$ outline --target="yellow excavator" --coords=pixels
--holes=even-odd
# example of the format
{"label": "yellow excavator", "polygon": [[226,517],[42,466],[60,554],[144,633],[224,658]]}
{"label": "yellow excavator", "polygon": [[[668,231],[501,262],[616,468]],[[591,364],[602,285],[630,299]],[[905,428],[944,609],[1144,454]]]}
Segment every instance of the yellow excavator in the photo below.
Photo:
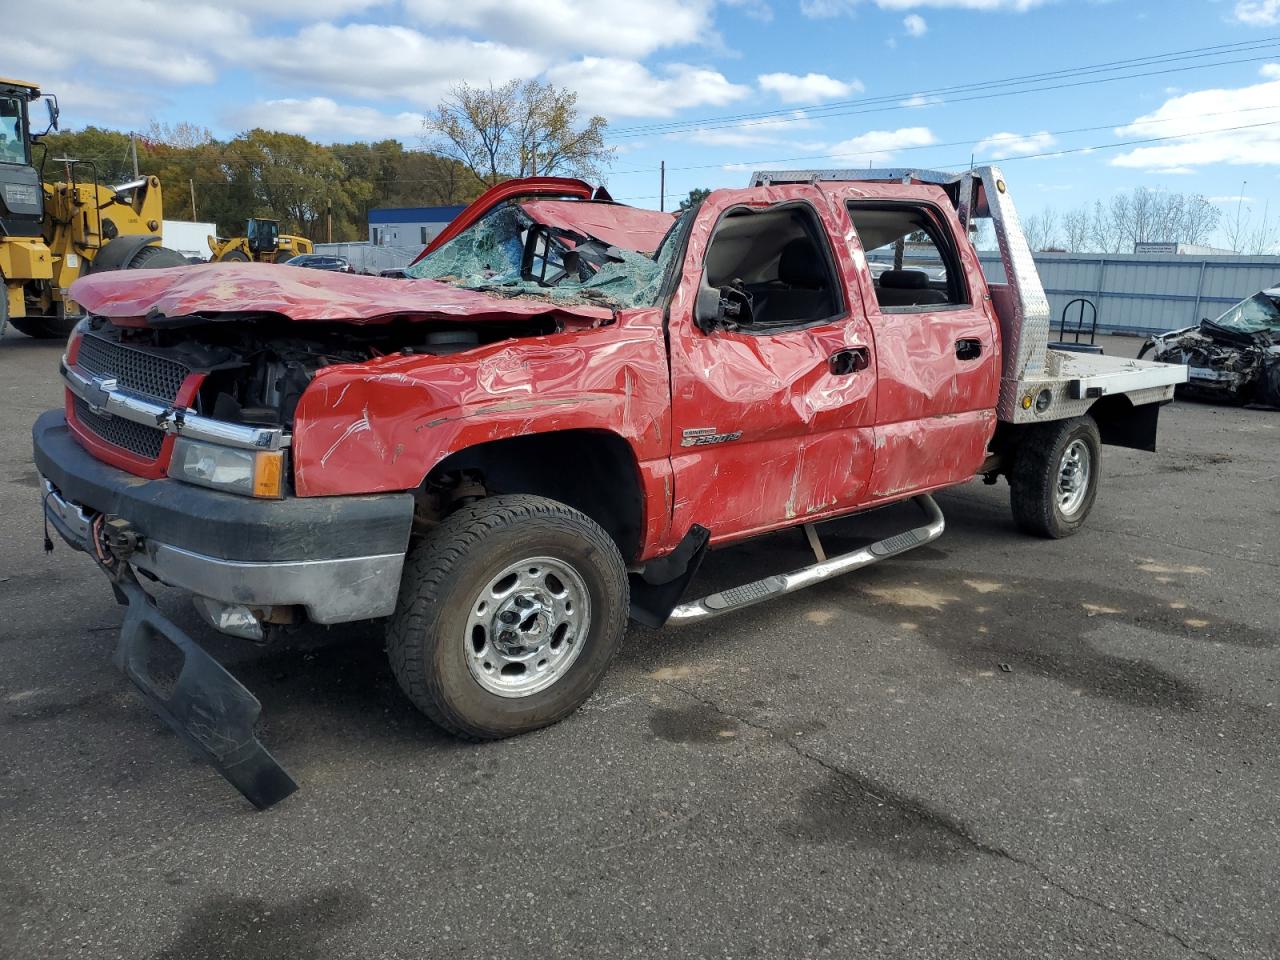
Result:
{"label": "yellow excavator", "polygon": [[[0,337],[8,323],[27,335],[39,338],[66,338],[80,317],[80,307],[66,295],[72,282],[85,274],[117,269],[178,266],[187,262],[181,253],[162,247],[163,209],[159,179],[147,176],[115,187],[99,185],[95,164],[89,160],[57,159],[64,179],[47,183],[32,162],[32,144],[58,126],[57,97],[43,96],[35,84],[0,78],[0,284]],[[29,106],[42,98],[48,111],[48,127],[42,134],[31,134]]]}
{"label": "yellow excavator", "polygon": [[210,260],[214,262],[240,261],[247,262],[282,263],[294,256],[314,253],[314,243],[305,237],[279,233],[279,221],[252,217],[248,222],[245,236],[226,239],[212,236],[207,239],[212,253]]}

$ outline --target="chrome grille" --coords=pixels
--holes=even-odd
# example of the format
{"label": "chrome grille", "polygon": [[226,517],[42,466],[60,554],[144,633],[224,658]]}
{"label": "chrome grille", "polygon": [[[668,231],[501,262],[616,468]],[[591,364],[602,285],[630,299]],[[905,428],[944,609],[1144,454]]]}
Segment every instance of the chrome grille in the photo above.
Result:
{"label": "chrome grille", "polygon": [[182,384],[190,372],[190,368],[180,362],[128,347],[87,333],[81,341],[75,364],[88,373],[114,377],[122,389],[166,403],[173,403]]}
{"label": "chrome grille", "polygon": [[74,410],[77,421],[86,429],[106,442],[151,460],[159,457],[165,434],[162,430],[117,417],[103,416],[93,412],[87,403],[78,397],[74,397]]}

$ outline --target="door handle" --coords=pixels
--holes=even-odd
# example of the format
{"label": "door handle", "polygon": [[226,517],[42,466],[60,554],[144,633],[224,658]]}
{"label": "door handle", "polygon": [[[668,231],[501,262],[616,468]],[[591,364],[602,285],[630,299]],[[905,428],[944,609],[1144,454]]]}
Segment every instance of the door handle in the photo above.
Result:
{"label": "door handle", "polygon": [[868,347],[850,347],[835,352],[828,359],[829,369],[832,375],[837,376],[849,375],[865,369],[869,366],[870,358]]}
{"label": "door handle", "polygon": [[976,338],[961,338],[956,341],[955,346],[955,353],[957,358],[961,360],[974,360],[980,357],[982,353],[982,344],[980,340]]}

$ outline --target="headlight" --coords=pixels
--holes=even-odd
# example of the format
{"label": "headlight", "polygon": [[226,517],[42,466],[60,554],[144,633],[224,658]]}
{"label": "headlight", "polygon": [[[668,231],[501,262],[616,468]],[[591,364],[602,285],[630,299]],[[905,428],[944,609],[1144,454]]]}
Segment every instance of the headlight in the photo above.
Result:
{"label": "headlight", "polygon": [[180,437],[176,440],[168,470],[169,477],[187,482],[242,495],[264,498],[279,498],[283,496],[284,455],[282,451],[250,451],[203,442]]}

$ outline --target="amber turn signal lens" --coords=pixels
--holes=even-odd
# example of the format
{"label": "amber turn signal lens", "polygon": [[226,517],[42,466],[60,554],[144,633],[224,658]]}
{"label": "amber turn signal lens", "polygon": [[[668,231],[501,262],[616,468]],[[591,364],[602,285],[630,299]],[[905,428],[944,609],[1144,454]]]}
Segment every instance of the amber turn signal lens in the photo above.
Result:
{"label": "amber turn signal lens", "polygon": [[282,494],[284,455],[282,451],[259,451],[255,457],[253,488],[253,496],[265,498],[281,498]]}

